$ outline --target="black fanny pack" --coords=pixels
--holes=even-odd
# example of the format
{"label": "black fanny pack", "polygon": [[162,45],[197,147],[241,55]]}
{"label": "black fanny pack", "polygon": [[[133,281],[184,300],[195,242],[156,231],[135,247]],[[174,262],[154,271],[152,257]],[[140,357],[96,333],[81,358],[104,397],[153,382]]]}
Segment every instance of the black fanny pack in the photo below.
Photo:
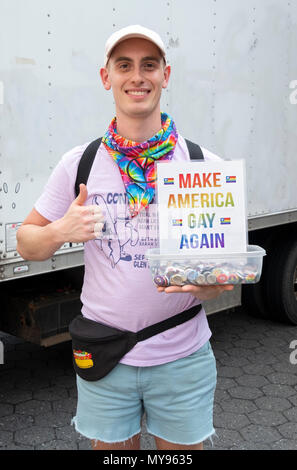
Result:
{"label": "black fanny pack", "polygon": [[72,339],[73,359],[74,368],[77,374],[82,378],[88,381],[95,381],[100,379],[107,375],[116,365],[124,355],[130,351],[137,343],[166,330],[188,321],[199,313],[202,305],[198,305],[165,320],[147,327],[137,332],[133,332],[125,330],[120,330],[94,321],[79,315],[73,319],[69,326],[69,331]]}

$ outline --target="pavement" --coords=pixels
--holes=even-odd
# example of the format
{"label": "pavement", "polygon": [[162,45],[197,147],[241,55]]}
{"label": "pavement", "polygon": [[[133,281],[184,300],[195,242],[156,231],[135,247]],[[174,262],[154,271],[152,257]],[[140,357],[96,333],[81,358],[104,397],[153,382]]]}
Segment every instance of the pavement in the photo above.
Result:
{"label": "pavement", "polygon": [[[290,343],[297,338],[297,326],[286,325],[252,317],[241,307],[231,311],[219,312],[207,317],[212,331],[211,343],[217,361],[218,381],[215,395],[214,420],[216,435],[213,439],[213,446],[209,440],[204,443],[205,450],[297,450],[297,364],[290,363]],[[0,450],[84,450],[91,449],[90,441],[77,433],[70,424],[76,410],[76,391],[75,376],[72,366],[71,346],[70,342],[44,348],[0,332],[0,339],[5,345],[4,364],[0,366]],[[153,437],[146,432],[145,418],[142,423],[141,448],[151,450],[156,449]]]}

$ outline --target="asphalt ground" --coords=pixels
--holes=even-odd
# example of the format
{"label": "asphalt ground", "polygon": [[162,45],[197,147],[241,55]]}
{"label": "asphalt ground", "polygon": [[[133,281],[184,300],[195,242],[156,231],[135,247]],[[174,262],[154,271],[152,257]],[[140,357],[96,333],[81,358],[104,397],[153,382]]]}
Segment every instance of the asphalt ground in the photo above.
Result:
{"label": "asphalt ground", "polygon": [[[231,311],[220,312],[207,317],[213,334],[211,342],[217,362],[218,380],[215,396],[214,423],[217,435],[213,438],[213,447],[209,440],[204,443],[205,450],[297,450],[297,366],[290,361],[293,351],[290,347],[290,343],[297,338],[297,326],[286,325],[252,317],[241,307]],[[72,366],[71,343],[69,342],[46,348],[41,347],[0,332],[0,339],[5,344],[4,364],[0,366],[0,450],[91,450],[90,441],[78,434],[70,424],[71,418],[75,415],[77,395],[74,372]],[[154,439],[146,431],[144,418],[142,426],[141,449],[156,449]]]}

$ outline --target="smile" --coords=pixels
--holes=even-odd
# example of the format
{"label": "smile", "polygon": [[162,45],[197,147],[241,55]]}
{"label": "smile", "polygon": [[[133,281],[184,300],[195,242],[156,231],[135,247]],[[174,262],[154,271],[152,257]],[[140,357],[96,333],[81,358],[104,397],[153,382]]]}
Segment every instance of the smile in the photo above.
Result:
{"label": "smile", "polygon": [[149,91],[151,90],[128,90],[125,92],[129,95],[139,96],[143,96],[151,92]]}

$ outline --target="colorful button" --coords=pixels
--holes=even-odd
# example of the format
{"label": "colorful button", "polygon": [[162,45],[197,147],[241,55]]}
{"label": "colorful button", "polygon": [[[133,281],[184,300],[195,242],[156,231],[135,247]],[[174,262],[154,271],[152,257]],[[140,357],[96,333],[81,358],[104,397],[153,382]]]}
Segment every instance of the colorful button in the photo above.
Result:
{"label": "colorful button", "polygon": [[170,277],[169,278],[173,275],[178,273],[181,270],[171,265],[167,267],[165,272],[166,276]]}
{"label": "colorful button", "polygon": [[185,270],[185,274],[187,278],[188,281],[193,284],[196,284],[197,271],[194,270],[189,268]]}
{"label": "colorful button", "polygon": [[228,282],[232,284],[237,284],[240,280],[239,276],[235,273],[231,273],[233,274],[230,274],[228,278]]}
{"label": "colorful button", "polygon": [[198,285],[205,285],[206,283],[206,279],[204,275],[205,274],[198,274],[196,278],[196,281]]}
{"label": "colorful button", "polygon": [[207,275],[206,279],[208,284],[215,284],[217,280],[216,276],[213,274],[211,273]]}
{"label": "colorful button", "polygon": [[216,268],[212,269],[212,275],[213,273],[216,277],[217,276],[222,273],[223,273],[222,269],[220,268]]}
{"label": "colorful button", "polygon": [[250,274],[246,274],[244,278],[247,283],[253,283],[255,281],[256,275],[253,273],[248,273]]}
{"label": "colorful button", "polygon": [[154,277],[154,282],[157,286],[161,287],[165,287],[169,285],[169,278],[168,280],[167,276],[158,275]]}
{"label": "colorful button", "polygon": [[218,282],[221,284],[225,283],[228,279],[228,276],[226,274],[222,273],[217,276],[216,277]]}
{"label": "colorful button", "polygon": [[186,280],[187,279],[185,275],[179,274],[173,274],[170,279],[170,283],[171,285],[175,285],[180,286],[185,284]]}

